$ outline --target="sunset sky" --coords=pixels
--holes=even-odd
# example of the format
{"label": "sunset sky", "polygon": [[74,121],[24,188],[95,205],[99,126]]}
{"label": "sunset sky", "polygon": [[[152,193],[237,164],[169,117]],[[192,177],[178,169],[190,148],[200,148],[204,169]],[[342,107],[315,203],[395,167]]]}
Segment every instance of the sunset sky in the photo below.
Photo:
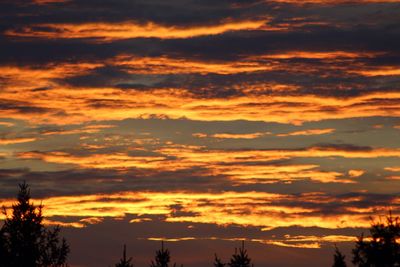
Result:
{"label": "sunset sky", "polygon": [[331,266],[334,243],[345,252],[350,263],[350,252],[357,235],[367,231],[371,216],[385,215],[390,207],[395,215],[400,213],[400,0],[124,0],[1,0],[0,6],[0,203],[10,207],[22,180],[30,184],[35,203],[45,205],[46,225],[62,225],[62,232],[71,246],[70,267],[107,267],[117,263],[125,243],[136,267],[148,265],[162,239],[172,252],[172,261],[188,267],[211,267],[215,252],[226,261],[243,239],[256,267],[286,267]]}

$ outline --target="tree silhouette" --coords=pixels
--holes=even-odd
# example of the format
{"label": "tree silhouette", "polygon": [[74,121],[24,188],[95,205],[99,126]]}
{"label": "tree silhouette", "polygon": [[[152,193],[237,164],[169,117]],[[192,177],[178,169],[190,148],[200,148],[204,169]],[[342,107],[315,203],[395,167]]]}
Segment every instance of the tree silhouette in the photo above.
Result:
{"label": "tree silhouette", "polygon": [[247,252],[247,251],[244,247],[244,241],[242,241],[242,246],[243,247],[239,248],[239,254],[235,248],[235,252],[232,256],[230,261],[231,262],[227,264],[231,267],[248,267],[253,266],[255,265],[251,264],[251,260],[248,255]]}
{"label": "tree silhouette", "polygon": [[[154,261],[151,261],[150,267],[169,267],[170,259],[170,253],[168,249],[164,249],[164,243],[162,240],[161,245],[161,250],[157,250],[156,253],[156,255]],[[176,267],[176,263],[172,266],[175,267]]]}
{"label": "tree silhouette", "polygon": [[353,262],[356,266],[363,267],[396,267],[400,266],[400,246],[396,239],[400,238],[400,224],[399,217],[394,218],[390,211],[389,214],[386,218],[386,222],[378,221],[371,223],[370,231],[371,239],[370,241],[365,240],[363,234],[359,237],[355,247],[352,251],[353,255]]}
{"label": "tree silhouette", "polygon": [[121,261],[114,266],[117,267],[133,267],[133,266],[132,262],[131,264],[132,258],[127,259],[126,256],[126,245],[124,245],[123,253],[123,257],[119,260]]}
{"label": "tree silhouette", "polygon": [[7,251],[5,245],[5,237],[3,233],[3,229],[1,227],[0,230],[0,267],[4,267],[6,263],[2,260],[5,259],[7,255]]}
{"label": "tree silhouette", "polygon": [[55,267],[66,266],[66,262],[69,249],[65,239],[59,239],[60,228],[56,227],[52,230],[45,228],[43,224],[42,205],[36,206],[30,202],[30,192],[29,187],[25,182],[19,185],[20,190],[17,196],[17,203],[12,205],[12,215],[8,217],[5,206],[3,212],[6,218],[0,232],[0,250],[1,258],[0,267],[14,267]]}
{"label": "tree silhouette", "polygon": [[334,260],[333,267],[347,267],[345,260],[345,256],[341,253],[337,246],[335,244],[335,249]]}
{"label": "tree silhouette", "polygon": [[218,254],[215,254],[214,265],[214,267],[222,267],[226,266],[226,264],[222,262],[222,260],[216,255]]}

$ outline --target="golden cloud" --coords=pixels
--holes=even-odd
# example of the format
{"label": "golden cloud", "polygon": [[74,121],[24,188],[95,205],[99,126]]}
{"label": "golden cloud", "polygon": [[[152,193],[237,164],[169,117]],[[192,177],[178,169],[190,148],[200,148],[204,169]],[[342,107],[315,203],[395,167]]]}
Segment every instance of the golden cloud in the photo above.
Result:
{"label": "golden cloud", "polygon": [[282,134],[281,134],[276,135],[280,137],[295,136],[300,136],[305,135],[303,136],[314,135],[322,135],[332,133],[336,130],[334,129],[331,128],[327,129],[311,129],[298,131]]}
{"label": "golden cloud", "polygon": [[[164,215],[167,222],[179,222],[208,223],[222,225],[235,224],[245,226],[254,226],[269,229],[279,227],[299,226],[304,227],[319,227],[333,229],[349,227],[368,227],[370,223],[367,213],[326,215],[318,212],[318,208],[307,208],[301,207],[302,203],[296,203],[300,201],[311,201],[320,202],[318,195],[314,195],[311,199],[305,200],[301,197],[290,195],[265,193],[253,191],[249,192],[232,192],[210,193],[180,192],[123,192],[112,194],[106,194],[52,197],[35,201],[43,202],[45,207],[44,214],[50,221],[52,216],[64,216],[71,219],[78,217],[89,219],[75,221],[82,224],[97,223],[104,217],[121,218],[128,214],[134,214],[143,216],[150,215]],[[174,208],[179,203],[180,210],[192,214],[187,216],[175,215]],[[12,202],[2,200],[9,208]],[[321,196],[322,204],[327,196]],[[293,203],[292,207],[281,203]],[[333,199],[333,201],[340,201],[340,199]]]}
{"label": "golden cloud", "polygon": [[[140,24],[136,22],[130,21],[115,23],[95,23],[73,24],[43,24],[28,26],[19,30],[7,30],[4,34],[14,37],[29,37],[53,39],[70,38],[97,38],[106,41],[135,38],[159,38],[163,39],[180,38],[188,38],[206,35],[216,35],[231,31],[248,30],[260,29],[266,27],[268,20],[264,19],[262,20],[230,21],[225,21],[215,25],[193,26],[189,27],[167,26],[151,22]],[[38,30],[38,28],[45,28],[49,30]]]}
{"label": "golden cloud", "polygon": [[0,145],[6,145],[17,144],[22,143],[33,142],[37,140],[36,138],[13,138],[11,139],[0,139]]}
{"label": "golden cloud", "polygon": [[355,178],[363,175],[366,172],[363,170],[349,170],[348,173],[350,177]]}

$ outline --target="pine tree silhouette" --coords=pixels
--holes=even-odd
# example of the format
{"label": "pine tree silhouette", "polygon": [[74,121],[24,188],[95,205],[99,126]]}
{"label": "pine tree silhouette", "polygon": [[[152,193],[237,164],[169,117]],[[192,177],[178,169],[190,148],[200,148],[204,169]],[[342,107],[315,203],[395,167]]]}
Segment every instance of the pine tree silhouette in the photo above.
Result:
{"label": "pine tree silhouette", "polygon": [[236,248],[235,247],[235,252],[232,256],[230,261],[231,262],[227,264],[231,267],[248,267],[253,266],[255,265],[251,264],[251,260],[248,255],[247,252],[247,251],[244,247],[244,241],[242,241],[242,246],[243,247],[239,248],[239,253],[238,253]]}
{"label": "pine tree silhouette", "polygon": [[[154,261],[151,261],[150,267],[169,267],[170,259],[170,253],[168,249],[164,249],[164,243],[162,240],[161,245],[161,250],[157,250],[156,253],[156,255]],[[172,266],[175,267],[176,267],[176,263]]]}
{"label": "pine tree silhouette", "polygon": [[345,260],[345,256],[341,253],[337,246],[335,244],[335,249],[334,260],[333,267],[347,267]]}
{"label": "pine tree silhouette", "polygon": [[119,260],[121,261],[114,266],[117,267],[133,267],[135,266],[131,263],[132,259],[132,258],[127,259],[126,256],[126,245],[124,245],[123,253],[123,257]]}
{"label": "pine tree silhouette", "polygon": [[222,267],[226,266],[226,264],[222,262],[222,260],[216,255],[218,254],[215,254],[214,265],[214,267]]}
{"label": "pine tree silhouette", "polygon": [[363,267],[396,267],[400,266],[400,244],[397,242],[400,237],[400,224],[399,217],[393,217],[390,211],[389,214],[386,218],[386,222],[379,221],[371,223],[370,232],[372,240],[370,241],[366,241],[363,235],[360,236],[355,247],[352,251],[353,255],[353,262],[356,266]]}
{"label": "pine tree silhouette", "polygon": [[17,198],[17,203],[12,205],[12,213],[11,217],[8,216],[5,207],[3,207],[3,212],[6,217],[5,221],[0,231],[1,236],[0,241],[1,258],[0,267],[55,267],[66,266],[66,262],[69,249],[65,239],[59,239],[60,228],[56,227],[52,230],[46,229],[43,224],[42,205],[36,206],[30,202],[30,192],[29,187],[25,182],[19,185],[20,189]]}

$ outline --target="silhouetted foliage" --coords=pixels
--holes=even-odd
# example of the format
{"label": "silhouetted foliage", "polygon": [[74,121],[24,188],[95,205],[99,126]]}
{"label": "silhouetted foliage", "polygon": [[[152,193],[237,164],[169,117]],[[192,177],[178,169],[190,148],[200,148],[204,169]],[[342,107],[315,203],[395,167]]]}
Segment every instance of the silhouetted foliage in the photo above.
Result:
{"label": "silhouetted foliage", "polygon": [[6,216],[5,221],[0,231],[1,236],[0,239],[1,256],[0,267],[53,267],[66,266],[66,262],[69,249],[65,239],[59,239],[60,228],[56,227],[52,230],[45,228],[43,224],[42,205],[36,206],[30,202],[30,193],[29,186],[25,183],[19,185],[20,189],[17,198],[17,203],[12,205],[12,216],[7,216],[6,210],[3,206],[3,212]]}
{"label": "silhouetted foliage", "polygon": [[0,267],[1,267],[5,266],[3,260],[3,258],[4,260],[7,254],[6,252],[5,241],[5,237],[3,233],[3,229],[1,227],[0,232]]}
{"label": "silhouetted foliage", "polygon": [[232,256],[230,261],[231,262],[227,264],[231,267],[249,267],[254,265],[252,263],[251,265],[251,260],[248,255],[247,252],[247,251],[244,247],[244,240],[242,243],[242,247],[240,248],[238,253],[236,248],[235,251],[235,252]]}
{"label": "silhouetted foliage", "polygon": [[[170,253],[168,249],[164,249],[164,244],[162,240],[161,245],[161,250],[157,250],[156,253],[155,260],[151,262],[151,263],[150,267],[169,267],[170,259]],[[173,267],[176,267],[176,263],[174,263]]]}
{"label": "silhouetted foliage", "polygon": [[126,256],[126,245],[124,245],[123,253],[123,257],[119,260],[121,261],[114,266],[117,267],[132,267],[135,266],[131,263],[132,259],[132,258],[127,259]]}
{"label": "silhouetted foliage", "polygon": [[345,261],[345,257],[340,251],[337,247],[338,246],[335,246],[335,250],[334,259],[333,267],[347,267],[347,265]]}
{"label": "silhouetted foliage", "polygon": [[214,265],[214,267],[222,267],[226,266],[226,264],[222,262],[222,260],[216,255],[218,254],[215,254]]}
{"label": "silhouetted foliage", "polygon": [[391,211],[387,217],[386,215],[386,222],[379,221],[375,222],[372,222],[370,229],[371,240],[369,241],[365,240],[363,235],[360,236],[353,251],[353,262],[356,266],[363,267],[396,267],[400,266],[400,247],[396,239],[400,237],[400,222],[398,217],[393,218]]}

